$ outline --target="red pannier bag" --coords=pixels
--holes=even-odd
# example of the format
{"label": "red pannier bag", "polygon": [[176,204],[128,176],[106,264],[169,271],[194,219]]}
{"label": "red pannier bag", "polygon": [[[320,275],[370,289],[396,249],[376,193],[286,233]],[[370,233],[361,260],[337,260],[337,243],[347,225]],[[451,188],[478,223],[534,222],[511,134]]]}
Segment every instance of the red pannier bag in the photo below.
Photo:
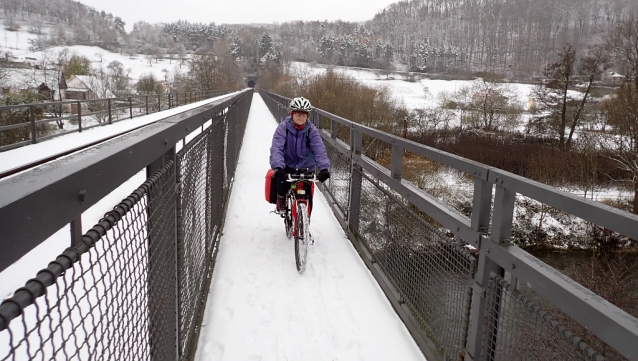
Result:
{"label": "red pannier bag", "polygon": [[273,178],[275,170],[269,169],[266,175],[265,180],[265,197],[266,201],[272,204],[276,204],[277,195],[276,192],[276,182],[273,181]]}

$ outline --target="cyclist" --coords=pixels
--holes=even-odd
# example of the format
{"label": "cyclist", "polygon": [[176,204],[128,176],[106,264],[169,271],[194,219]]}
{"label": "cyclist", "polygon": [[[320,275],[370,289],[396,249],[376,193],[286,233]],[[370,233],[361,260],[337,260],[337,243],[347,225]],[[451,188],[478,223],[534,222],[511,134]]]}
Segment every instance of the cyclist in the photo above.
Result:
{"label": "cyclist", "polygon": [[[290,101],[290,116],[280,123],[274,134],[270,151],[270,166],[275,172],[272,180],[276,182],[277,194],[276,211],[280,212],[285,210],[285,197],[292,184],[286,181],[288,173],[292,173],[297,169],[305,168],[313,172],[318,168],[317,178],[321,183],[330,178],[329,168],[330,164],[325,146],[316,127],[308,121],[309,113],[313,110],[310,101],[303,97],[296,97]],[[310,211],[312,210],[312,197],[309,201]]]}

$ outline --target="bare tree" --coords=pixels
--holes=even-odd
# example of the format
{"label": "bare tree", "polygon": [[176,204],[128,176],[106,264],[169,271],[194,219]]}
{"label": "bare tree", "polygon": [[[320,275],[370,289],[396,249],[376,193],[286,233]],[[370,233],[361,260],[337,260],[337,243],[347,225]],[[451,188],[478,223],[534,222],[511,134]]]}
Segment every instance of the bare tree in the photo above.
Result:
{"label": "bare tree", "polygon": [[457,112],[461,129],[470,123],[470,107],[469,105],[471,101],[471,87],[466,85],[462,86],[453,93],[447,97],[445,92],[439,95],[439,101],[442,106],[447,109],[454,110]]}
{"label": "bare tree", "polygon": [[[113,94],[111,90],[112,84],[112,79],[108,71],[103,69],[99,69],[93,73],[95,74],[88,77],[88,85],[91,90],[93,99],[99,99],[112,98]],[[107,104],[104,100],[97,102],[92,102],[87,104],[88,109],[91,113],[95,113],[93,116],[97,119],[98,123],[101,123],[108,119]]]}
{"label": "bare tree", "polygon": [[634,191],[634,199],[632,212],[638,215],[638,90],[635,85],[630,82],[626,82],[621,86],[613,97],[605,102],[605,106],[607,113],[607,117],[611,130],[611,136],[605,141],[601,141],[601,146],[606,149],[610,154],[611,159],[617,163],[620,169],[624,170],[628,175]]}
{"label": "bare tree", "polygon": [[17,23],[15,19],[15,15],[12,13],[5,10],[5,14],[4,25],[7,30],[13,30],[11,31],[17,30],[19,29],[19,25]]}
{"label": "bare tree", "polygon": [[107,66],[108,81],[112,90],[117,90],[119,91],[127,89],[130,81],[130,75],[131,69],[126,70],[121,62],[115,60],[115,61],[110,62]]}
{"label": "bare tree", "polygon": [[[638,214],[638,14],[634,12],[629,18],[618,24],[610,36],[609,43],[620,56],[622,63],[628,72],[623,83],[612,98],[606,101],[607,118],[613,133],[612,139],[615,146],[611,150],[611,158],[616,161],[620,168],[626,171],[630,178],[634,194],[632,213]],[[602,143],[603,147],[609,143]]]}
{"label": "bare tree", "polygon": [[[58,82],[57,86],[58,94],[58,100],[62,101],[62,95],[61,90],[59,85],[62,80],[64,76],[64,69],[68,62],[71,56],[71,54],[67,48],[63,48],[52,55],[52,64],[54,68],[54,72],[57,83]],[[54,107],[54,111],[58,117],[62,115],[63,107],[59,106],[60,107]],[[56,120],[56,123],[59,129],[63,129],[64,125],[64,120]]]}
{"label": "bare tree", "polygon": [[[599,46],[591,47],[585,57],[578,63],[575,48],[568,43],[558,55],[559,60],[547,66],[544,73],[548,80],[534,88],[533,92],[540,115],[537,117],[536,121],[545,121],[548,125],[558,136],[560,149],[566,149],[571,145],[576,128],[580,125],[593,84],[601,75],[604,70],[608,69],[608,51],[605,47]],[[583,93],[571,92],[571,88],[575,87],[577,80],[584,80],[586,84]]]}
{"label": "bare tree", "polygon": [[518,94],[515,88],[506,83],[499,83],[491,79],[478,79],[472,83],[469,106],[476,125],[481,127],[487,130],[496,129],[506,124],[515,124],[520,118],[523,109],[518,105]]}
{"label": "bare tree", "polygon": [[619,55],[619,59],[627,70],[627,78],[634,83],[634,85],[638,86],[638,11],[635,11],[628,16],[628,18],[621,22],[612,30],[609,42],[610,45],[615,51]]}
{"label": "bare tree", "polygon": [[179,57],[179,66],[180,70],[184,62],[184,57],[186,53],[186,50],[183,44],[180,43],[177,47],[177,53]]}
{"label": "bare tree", "polygon": [[29,17],[29,31],[36,34],[41,34],[43,25],[43,21],[41,15],[36,13],[32,13]]}
{"label": "bare tree", "polygon": [[225,63],[228,59],[222,57],[218,57],[212,54],[207,54],[203,55],[196,55],[191,58],[188,63],[189,68],[188,79],[188,85],[193,90],[204,90],[226,88],[232,88],[236,86],[237,82],[236,76],[237,76],[235,65],[233,62]]}
{"label": "bare tree", "polygon": [[0,61],[0,88],[2,88],[4,87],[9,74],[9,72],[7,71],[5,63]]}

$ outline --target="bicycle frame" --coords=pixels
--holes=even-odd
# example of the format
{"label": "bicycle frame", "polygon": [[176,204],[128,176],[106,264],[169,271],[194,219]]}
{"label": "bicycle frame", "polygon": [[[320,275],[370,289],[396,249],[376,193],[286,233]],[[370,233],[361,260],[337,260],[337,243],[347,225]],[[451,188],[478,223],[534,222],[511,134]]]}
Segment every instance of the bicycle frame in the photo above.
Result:
{"label": "bicycle frame", "polygon": [[[303,273],[306,267],[307,247],[309,243],[314,243],[308,229],[309,225],[310,209],[310,200],[312,196],[312,191],[313,182],[317,181],[316,176],[304,172],[300,172],[296,174],[288,174],[287,182],[292,183],[286,195],[286,209],[284,215],[284,220],[286,228],[286,233],[288,238],[294,238],[295,242],[295,257],[297,269],[299,273]],[[299,214],[300,211],[307,214]]]}
{"label": "bicycle frame", "polygon": [[[290,209],[292,213],[292,222],[293,226],[292,235],[294,238],[297,234],[297,206],[300,202],[306,204],[308,211],[308,217],[310,217],[310,203],[306,194],[305,186],[307,183],[303,181],[298,181],[300,182],[293,183],[288,192],[287,197],[291,199],[291,202],[286,202],[286,204],[292,203]],[[302,197],[298,197],[301,195]]]}
{"label": "bicycle frame", "polygon": [[292,215],[293,233],[293,238],[296,234],[297,204],[300,202],[305,203],[310,213],[309,199],[313,195],[306,192],[313,192],[310,188],[312,183],[317,182],[316,176],[314,175],[310,178],[306,178],[303,174],[299,175],[294,175],[288,174],[288,179],[285,181],[292,183],[290,190],[287,191],[286,200],[287,211],[291,211]]}

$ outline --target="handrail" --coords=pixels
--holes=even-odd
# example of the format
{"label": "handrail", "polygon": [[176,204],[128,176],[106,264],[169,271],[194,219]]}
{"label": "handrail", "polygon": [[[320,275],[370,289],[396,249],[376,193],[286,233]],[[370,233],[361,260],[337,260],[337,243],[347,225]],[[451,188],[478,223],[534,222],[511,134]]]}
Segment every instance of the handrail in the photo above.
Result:
{"label": "handrail", "polygon": [[[128,119],[162,110],[163,105],[166,109],[229,93],[234,90],[220,89],[222,90],[208,90],[204,91],[160,94],[120,96],[119,97],[83,100],[69,100],[4,106],[0,106],[0,115],[8,111],[28,110],[29,121],[6,125],[0,125],[0,141],[2,137],[2,132],[23,128],[29,128],[28,137],[28,142],[20,141],[9,144],[0,145],[0,151],[4,151],[30,144],[36,144],[39,140],[52,138],[60,135],[55,134],[44,137],[38,135],[39,130],[37,126],[39,125],[68,120],[77,120],[79,133],[83,130],[83,120],[94,115],[104,115],[103,122],[98,121],[98,125],[111,124],[122,119]],[[55,116],[37,120],[36,112],[40,111],[44,112],[49,108]],[[101,104],[102,109],[86,112],[82,110],[96,104]],[[77,114],[65,115],[67,110],[72,113],[74,109],[63,109],[74,106]],[[127,106],[117,106],[125,103]],[[23,138],[28,136],[24,133]]]}

